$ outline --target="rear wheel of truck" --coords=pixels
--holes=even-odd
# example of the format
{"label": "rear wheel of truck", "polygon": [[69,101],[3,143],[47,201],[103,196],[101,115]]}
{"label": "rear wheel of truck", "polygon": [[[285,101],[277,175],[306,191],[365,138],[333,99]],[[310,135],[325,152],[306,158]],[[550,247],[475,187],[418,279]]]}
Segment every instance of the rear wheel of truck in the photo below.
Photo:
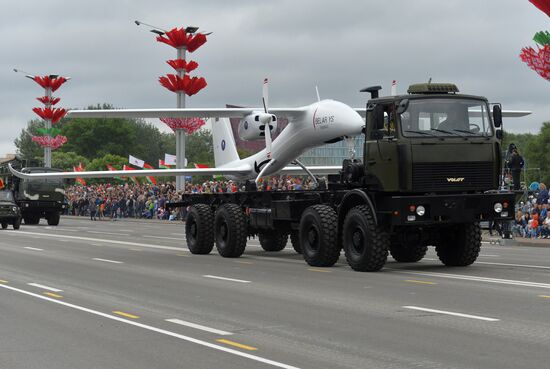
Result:
{"label": "rear wheel of truck", "polygon": [[383,267],[387,259],[389,244],[389,237],[376,224],[370,207],[366,205],[360,205],[351,209],[345,218],[343,226],[343,246],[347,261],[351,268],[357,271],[378,271]]}
{"label": "rear wheel of truck", "polygon": [[396,233],[390,240],[390,254],[397,262],[418,262],[424,257],[427,251],[427,247],[426,242],[422,239],[421,230],[410,230],[408,231],[401,231]]}
{"label": "rear wheel of truck", "polygon": [[247,220],[245,215],[240,206],[235,204],[227,203],[219,207],[216,213],[215,220],[215,233],[216,247],[219,253],[223,257],[235,258],[241,256],[245,249],[248,235],[247,228]]}
{"label": "rear wheel of truck", "polygon": [[321,267],[326,267],[333,266],[338,260],[340,253],[340,248],[338,242],[338,236],[337,229],[338,221],[336,212],[331,207],[324,205],[314,205],[309,207],[303,212],[300,223],[299,237],[302,254],[305,260],[310,266]]}
{"label": "rear wheel of truck", "polygon": [[299,230],[293,230],[292,232],[291,230],[290,237],[291,243],[296,253],[301,254],[302,254],[302,251],[300,243]]}
{"label": "rear wheel of truck", "polygon": [[21,221],[21,217],[19,217],[15,219],[12,224],[14,230],[18,230],[20,227]]}
{"label": "rear wheel of truck", "polygon": [[445,231],[445,234],[441,236],[440,243],[436,247],[437,254],[442,263],[448,266],[467,266],[475,262],[479,254],[481,246],[481,229],[478,221],[473,223],[461,224],[453,227]]}
{"label": "rear wheel of truck", "polygon": [[1,225],[2,229],[6,229],[8,227],[8,223],[6,222],[2,222]]}
{"label": "rear wheel of truck", "polygon": [[52,226],[56,226],[59,224],[60,218],[60,214],[59,212],[56,212],[52,213],[48,213],[46,217],[48,225]]}
{"label": "rear wheel of truck", "polygon": [[279,232],[275,230],[276,231],[268,231],[259,233],[259,241],[262,248],[266,251],[273,252],[280,251],[284,249],[287,243],[288,239],[288,234]]}
{"label": "rear wheel of truck", "polygon": [[25,224],[32,225],[34,225],[39,224],[40,218],[40,216],[35,214],[32,214],[25,216],[24,219]]}
{"label": "rear wheel of truck", "polygon": [[191,206],[186,221],[185,226],[186,242],[188,248],[192,254],[208,254],[212,251],[214,244],[214,228],[213,230],[214,217],[213,213],[209,206],[204,204],[198,204]]}

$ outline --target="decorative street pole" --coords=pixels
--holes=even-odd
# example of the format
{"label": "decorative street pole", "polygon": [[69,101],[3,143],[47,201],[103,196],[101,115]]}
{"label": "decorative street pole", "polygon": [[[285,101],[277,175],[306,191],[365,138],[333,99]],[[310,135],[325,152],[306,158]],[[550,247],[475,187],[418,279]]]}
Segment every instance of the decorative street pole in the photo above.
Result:
{"label": "decorative street pole", "polygon": [[[31,79],[44,88],[44,96],[37,98],[37,100],[46,106],[43,108],[34,107],[33,111],[44,120],[44,128],[37,130],[44,135],[40,136],[33,136],[32,141],[37,143],[44,148],[44,167],[51,168],[51,159],[52,149],[56,150],[67,142],[67,137],[60,135],[60,130],[52,126],[59,122],[66,114],[66,109],[60,108],[53,108],[61,99],[52,97],[52,93],[56,91],[59,87],[70,79],[70,77],[64,77],[56,75],[36,76],[26,74],[27,78]],[[23,72],[19,70],[14,69],[15,72]]]}
{"label": "decorative street pole", "polygon": [[[137,25],[144,25],[154,28],[150,31],[157,34],[156,40],[166,44],[175,48],[177,52],[176,59],[166,61],[177,73],[159,77],[159,82],[167,89],[176,93],[177,103],[177,108],[186,108],[185,95],[192,96],[207,86],[206,80],[202,77],[189,77],[189,73],[197,68],[199,64],[194,61],[186,62],[186,52],[192,53],[203,45],[207,41],[206,36],[208,34],[197,33],[198,27],[174,28],[168,31],[137,21]],[[176,138],[176,169],[186,168],[185,149],[185,134],[192,134],[205,124],[204,120],[199,118],[161,118],[160,120],[166,124],[175,132]],[[176,188],[179,190],[185,190],[185,177],[179,175],[176,179]]]}

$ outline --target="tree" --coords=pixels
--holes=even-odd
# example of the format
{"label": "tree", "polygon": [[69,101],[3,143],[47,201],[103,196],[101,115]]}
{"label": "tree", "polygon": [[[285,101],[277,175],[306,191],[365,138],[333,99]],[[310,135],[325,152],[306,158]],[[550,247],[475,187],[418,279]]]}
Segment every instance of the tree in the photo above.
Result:
{"label": "tree", "polygon": [[68,152],[54,151],[52,154],[52,167],[55,168],[61,169],[65,171],[73,171],[73,168],[77,166],[81,163],[86,168],[88,164],[88,159],[73,152]]}
{"label": "tree", "polygon": [[205,164],[209,166],[214,166],[214,160],[212,135],[210,131],[204,130],[200,130],[186,137],[186,156],[188,160],[189,166],[193,166],[193,163],[201,164]]}
{"label": "tree", "polygon": [[26,128],[22,130],[18,138],[15,139],[14,143],[17,149],[17,153],[24,158],[22,159],[31,160],[38,160],[43,163],[43,158],[44,152],[43,148],[36,143],[32,141],[32,136],[39,135],[38,129],[43,127],[42,121],[34,119],[29,121]]}

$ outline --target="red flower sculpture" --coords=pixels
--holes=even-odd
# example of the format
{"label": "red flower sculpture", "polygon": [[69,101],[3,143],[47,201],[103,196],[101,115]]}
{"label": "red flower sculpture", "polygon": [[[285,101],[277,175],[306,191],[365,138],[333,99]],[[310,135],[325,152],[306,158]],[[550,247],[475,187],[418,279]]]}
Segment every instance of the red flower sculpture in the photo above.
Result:
{"label": "red flower sculpture", "polygon": [[200,33],[192,34],[187,33],[184,28],[175,28],[166,32],[164,36],[159,36],[155,39],[158,41],[169,45],[175,48],[180,48],[185,47],[188,52],[193,52],[203,45],[207,40],[205,35]]}
{"label": "red flower sculpture", "polygon": [[47,96],[43,96],[36,99],[45,105],[49,105],[48,104],[52,106],[56,104],[60,101],[60,98],[49,97]]}
{"label": "red flower sculpture", "polygon": [[57,149],[67,142],[67,137],[59,135],[55,136],[57,137],[43,136],[34,136],[32,137],[32,141],[37,143],[43,147],[49,147],[53,149]]}
{"label": "red flower sculpture", "polygon": [[41,76],[36,76],[33,78],[35,82],[37,82],[41,87],[46,88],[50,88],[53,92],[57,90],[61,85],[67,81],[67,79],[61,76],[54,78],[50,78],[50,76],[46,76],[40,77]]}
{"label": "red flower sculpture", "polygon": [[44,120],[51,120],[52,124],[54,124],[64,117],[67,111],[65,109],[61,108],[53,108],[46,107],[48,108],[33,108],[33,111]]}
{"label": "red flower sculpture", "polygon": [[550,17],[550,0],[529,0],[530,2],[546,14]]}
{"label": "red flower sculpture", "polygon": [[183,129],[187,134],[191,134],[195,132],[202,127],[205,123],[204,119],[198,118],[160,118],[160,120],[169,126],[174,132],[178,129]]}
{"label": "red flower sculpture", "polygon": [[520,58],[532,69],[538,73],[542,77],[550,81],[550,45],[545,45],[541,47],[537,51],[531,47],[527,47],[523,48],[520,54]]}
{"label": "red flower sculpture", "polygon": [[159,78],[159,81],[164,87],[173,92],[185,92],[189,97],[197,93],[205,87],[207,86],[206,80],[202,77],[190,77],[186,75],[182,78],[176,75],[172,74],[168,74]]}
{"label": "red flower sculpture", "polygon": [[168,60],[167,63],[173,68],[177,71],[181,71],[182,70],[188,73],[194,70],[198,67],[198,63],[194,62],[196,61],[191,61],[187,62],[183,59],[176,59],[172,60]]}

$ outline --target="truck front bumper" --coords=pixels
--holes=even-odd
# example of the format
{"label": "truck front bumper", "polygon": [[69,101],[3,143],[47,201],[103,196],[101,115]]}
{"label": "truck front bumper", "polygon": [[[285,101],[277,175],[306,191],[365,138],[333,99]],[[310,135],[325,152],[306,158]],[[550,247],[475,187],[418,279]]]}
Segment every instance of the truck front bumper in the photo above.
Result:
{"label": "truck front bumper", "polygon": [[394,196],[382,199],[377,204],[377,215],[387,218],[392,226],[406,226],[433,225],[443,223],[467,223],[479,221],[510,220],[514,219],[515,194],[511,192],[493,192],[481,194],[463,194],[408,196]]}

